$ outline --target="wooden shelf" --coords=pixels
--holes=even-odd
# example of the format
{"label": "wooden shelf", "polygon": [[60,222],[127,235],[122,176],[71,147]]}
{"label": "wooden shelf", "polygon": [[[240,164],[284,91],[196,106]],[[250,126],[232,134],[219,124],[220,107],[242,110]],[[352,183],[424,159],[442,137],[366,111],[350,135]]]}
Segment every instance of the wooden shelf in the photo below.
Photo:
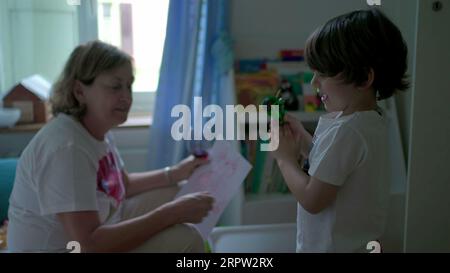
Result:
{"label": "wooden shelf", "polygon": [[[150,127],[152,122],[152,118],[149,116],[130,116],[126,122],[122,124],[117,127],[118,129],[141,128],[148,128]],[[32,132],[36,132],[40,130],[45,124],[45,123],[36,123],[34,124],[20,124],[13,126],[15,127],[7,128],[0,128],[0,133],[17,133]]]}
{"label": "wooden shelf", "polygon": [[0,128],[0,133],[8,133],[27,132],[35,132],[41,129],[45,124],[46,123],[39,123],[37,124],[20,124],[13,126],[15,127],[7,128]]}

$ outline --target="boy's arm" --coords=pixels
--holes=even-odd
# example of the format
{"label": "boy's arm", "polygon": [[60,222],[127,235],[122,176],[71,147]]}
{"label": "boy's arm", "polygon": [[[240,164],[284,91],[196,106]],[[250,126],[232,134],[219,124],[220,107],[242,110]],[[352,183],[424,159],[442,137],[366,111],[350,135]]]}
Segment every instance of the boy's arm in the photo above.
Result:
{"label": "boy's arm", "polygon": [[296,199],[302,206],[305,210],[312,214],[317,214],[332,204],[336,198],[337,192],[340,188],[337,186],[331,185],[313,177],[308,176],[295,161],[279,159],[278,164],[287,185]]}

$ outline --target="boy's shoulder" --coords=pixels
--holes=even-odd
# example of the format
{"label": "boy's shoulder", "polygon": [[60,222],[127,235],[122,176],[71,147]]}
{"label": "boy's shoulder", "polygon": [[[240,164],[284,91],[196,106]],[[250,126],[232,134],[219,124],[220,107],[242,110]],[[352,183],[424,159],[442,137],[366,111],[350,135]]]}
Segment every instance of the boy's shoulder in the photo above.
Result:
{"label": "boy's shoulder", "polygon": [[[386,127],[386,122],[383,114],[381,114],[376,111],[363,111],[361,112],[356,112],[352,114],[344,116],[337,117],[330,122],[325,121],[318,126],[319,131],[338,131],[342,134],[352,134],[356,133],[360,135],[364,132],[368,130],[379,130],[383,131]],[[324,128],[319,128],[323,126]]]}
{"label": "boy's shoulder", "polygon": [[380,136],[387,134],[387,125],[385,116],[381,112],[381,114],[376,111],[363,111],[361,112],[356,112],[345,119],[341,120],[336,123],[337,128],[340,128],[340,132],[345,132],[348,134],[357,135],[364,139],[370,138],[375,134]]}
{"label": "boy's shoulder", "polygon": [[363,128],[367,127],[372,128],[375,126],[378,127],[387,125],[386,124],[385,114],[386,113],[373,110],[371,111],[365,111],[355,112],[349,120],[347,121],[348,125],[353,126],[357,128]]}

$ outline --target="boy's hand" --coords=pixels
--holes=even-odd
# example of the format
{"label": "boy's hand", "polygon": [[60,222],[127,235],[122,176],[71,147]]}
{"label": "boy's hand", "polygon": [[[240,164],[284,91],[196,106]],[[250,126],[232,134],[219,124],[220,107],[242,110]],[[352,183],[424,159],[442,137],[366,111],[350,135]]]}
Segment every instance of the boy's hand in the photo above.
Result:
{"label": "boy's hand", "polygon": [[194,171],[197,168],[202,165],[209,163],[209,160],[205,158],[197,158],[192,155],[190,155],[177,164],[173,166],[170,175],[171,179],[173,182],[177,182],[183,180],[188,179]]}
{"label": "boy's hand", "polygon": [[311,136],[304,127],[300,120],[299,120],[292,116],[288,114],[286,115],[285,116],[285,120],[287,124],[290,128],[295,139],[298,154],[297,153],[297,157],[298,159],[302,153],[304,157],[307,157],[309,153],[309,149],[311,145],[310,140],[311,142]]}
{"label": "boy's hand", "polygon": [[306,130],[300,120],[296,119],[296,118],[289,114],[286,114],[284,119],[289,125],[294,135],[302,136],[306,131]]}
{"label": "boy's hand", "polygon": [[[278,160],[297,161],[301,144],[300,139],[294,135],[291,128],[288,123],[283,126],[279,126],[279,142],[278,149],[272,151],[272,155]],[[271,139],[275,138],[275,132],[271,131]]]}

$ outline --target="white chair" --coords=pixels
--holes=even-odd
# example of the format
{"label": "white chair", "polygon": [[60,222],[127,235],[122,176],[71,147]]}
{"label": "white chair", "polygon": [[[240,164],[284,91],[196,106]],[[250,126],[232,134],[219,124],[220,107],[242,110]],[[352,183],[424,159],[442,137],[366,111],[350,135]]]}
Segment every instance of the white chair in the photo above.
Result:
{"label": "white chair", "polygon": [[239,226],[218,227],[214,228],[210,236],[210,241],[212,252],[217,253],[294,253],[296,248],[296,223],[288,223],[286,224],[245,225]]}

